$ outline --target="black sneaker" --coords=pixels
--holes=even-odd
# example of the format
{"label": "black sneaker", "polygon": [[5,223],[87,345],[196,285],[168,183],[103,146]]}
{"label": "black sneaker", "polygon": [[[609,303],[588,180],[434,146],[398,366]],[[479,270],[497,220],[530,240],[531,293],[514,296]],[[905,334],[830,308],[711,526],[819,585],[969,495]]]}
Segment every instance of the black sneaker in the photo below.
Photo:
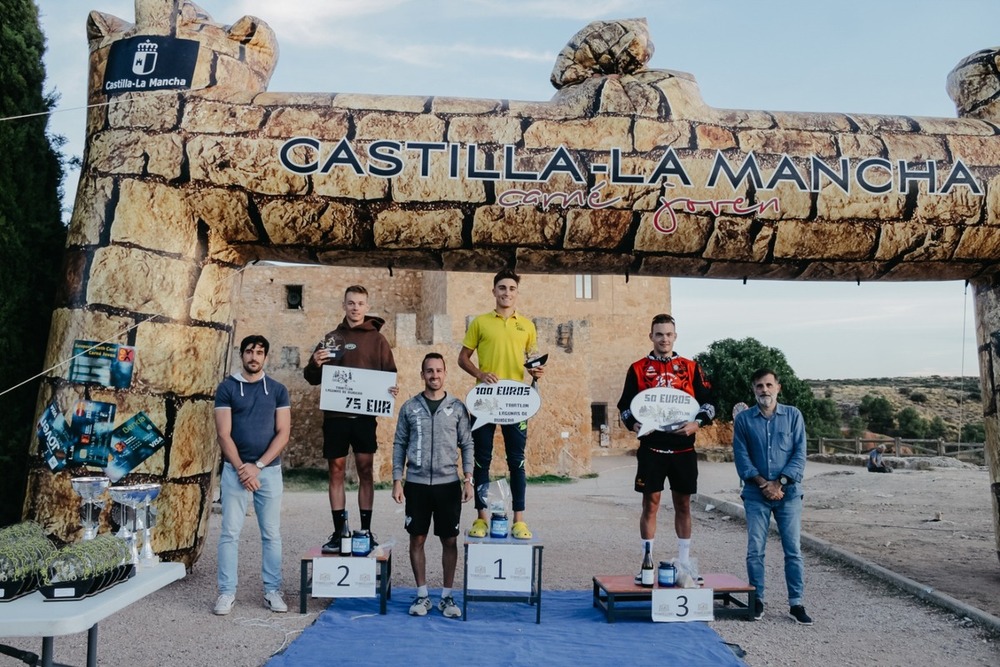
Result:
{"label": "black sneaker", "polygon": [[330,537],[328,542],[321,547],[321,552],[324,554],[340,554],[341,550],[340,538],[338,534],[334,532]]}
{"label": "black sneaker", "polygon": [[763,617],[764,613],[764,604],[761,599],[755,598],[753,617],[753,620],[759,620]]}
{"label": "black sneaker", "polygon": [[813,625],[813,620],[807,613],[803,605],[796,605],[791,607],[790,606],[789,614],[799,625]]}
{"label": "black sneaker", "polygon": [[370,549],[374,550],[379,544],[370,529],[366,531],[370,544]]}

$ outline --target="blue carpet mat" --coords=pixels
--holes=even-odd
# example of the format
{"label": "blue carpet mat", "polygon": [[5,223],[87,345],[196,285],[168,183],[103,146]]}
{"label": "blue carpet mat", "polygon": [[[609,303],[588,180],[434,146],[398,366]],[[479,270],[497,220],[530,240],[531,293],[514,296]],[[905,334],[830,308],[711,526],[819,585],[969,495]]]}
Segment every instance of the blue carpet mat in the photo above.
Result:
{"label": "blue carpet mat", "polygon": [[[343,663],[359,665],[441,665],[467,663],[482,667],[544,664],[551,667],[586,665],[619,667],[623,664],[696,667],[745,666],[706,622],[654,623],[647,618],[622,619],[608,625],[602,612],[592,606],[591,591],[543,591],[541,624],[535,624],[535,608],[525,603],[469,602],[468,620],[444,618],[436,608],[439,590],[431,592],[435,607],[426,617],[410,617],[407,612],[416,590],[395,587],[385,616],[379,616],[377,599],[339,599],[331,606],[284,651],[270,660],[266,667],[305,667]],[[455,600],[462,604],[460,591]]]}

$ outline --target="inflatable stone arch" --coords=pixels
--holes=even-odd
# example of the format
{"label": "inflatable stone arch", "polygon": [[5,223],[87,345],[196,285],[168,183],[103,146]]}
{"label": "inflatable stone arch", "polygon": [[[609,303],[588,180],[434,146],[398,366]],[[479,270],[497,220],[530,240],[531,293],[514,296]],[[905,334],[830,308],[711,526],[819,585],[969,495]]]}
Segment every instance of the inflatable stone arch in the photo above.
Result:
{"label": "inflatable stone arch", "polygon": [[[974,283],[994,516],[1000,534],[996,493],[1000,486],[997,380],[1000,373],[1000,101],[997,51],[980,51],[959,64],[947,81],[960,119],[829,113],[789,113],[716,109],[704,104],[691,74],[646,68],[653,48],[644,19],[597,22],[577,33],[559,55],[551,79],[558,92],[549,102],[337,94],[267,93],[278,49],[272,29],[253,16],[224,27],[187,0],[135,0],[136,24],[95,12],[89,18],[90,68],[87,144],[65,259],[65,282],[52,326],[46,365],[69,358],[76,340],[107,340],[135,346],[139,353],[134,380],[123,391],[69,381],[64,369],[45,379],[38,409],[85,398],[117,404],[119,416],[144,411],[162,428],[167,445],[133,472],[131,479],[163,483],[155,548],[169,558],[193,564],[203,545],[218,455],[212,424],[212,394],[226,368],[236,277],[245,263],[264,258],[332,264],[460,271],[491,271],[508,265],[527,272],[620,274],[792,280],[968,280]],[[37,455],[30,475],[24,516],[43,521],[64,538],[74,537],[76,504],[66,471],[54,475]]]}

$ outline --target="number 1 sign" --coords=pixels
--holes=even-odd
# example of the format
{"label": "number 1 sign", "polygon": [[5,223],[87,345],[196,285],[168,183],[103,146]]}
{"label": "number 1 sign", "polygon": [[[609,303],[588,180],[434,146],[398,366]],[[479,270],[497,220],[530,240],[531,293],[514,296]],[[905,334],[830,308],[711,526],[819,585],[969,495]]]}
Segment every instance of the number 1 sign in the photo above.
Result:
{"label": "number 1 sign", "polygon": [[503,545],[484,543],[469,545],[466,566],[468,583],[467,588],[471,590],[503,591],[507,592],[530,593],[532,589],[532,545]]}

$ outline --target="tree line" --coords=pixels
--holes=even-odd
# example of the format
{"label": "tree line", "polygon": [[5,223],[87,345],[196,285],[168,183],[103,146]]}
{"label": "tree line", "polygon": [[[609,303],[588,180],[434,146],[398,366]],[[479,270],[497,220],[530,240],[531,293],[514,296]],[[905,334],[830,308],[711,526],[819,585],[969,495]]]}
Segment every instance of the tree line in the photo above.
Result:
{"label": "tree line", "polygon": [[4,82],[0,93],[0,282],[4,292],[0,302],[0,393],[0,466],[6,480],[0,487],[0,526],[20,519],[27,465],[27,443],[32,436],[34,410],[40,384],[36,381],[11,389],[37,373],[43,364],[57,283],[59,278],[66,233],[61,216],[61,190],[63,175],[62,139],[47,134],[47,112],[55,107],[56,94],[44,92],[45,70],[42,59],[46,44],[39,25],[37,5],[31,0],[0,0],[0,81]]}
{"label": "tree line", "polygon": [[[797,377],[780,349],[766,346],[756,339],[748,337],[740,340],[729,338],[710,343],[706,351],[694,357],[711,380],[717,397],[717,414],[722,421],[731,421],[733,407],[741,403],[755,405],[749,378],[759,368],[770,368],[777,374],[782,388],[780,402],[800,408],[805,420],[808,438],[857,437],[868,431],[888,436],[916,439],[936,439],[953,440],[959,438],[961,442],[984,442],[985,436],[983,421],[962,425],[960,435],[939,416],[926,418],[911,405],[897,410],[885,396],[868,393],[861,399],[856,415],[845,418],[839,405],[828,397],[818,398],[808,383]],[[917,403],[927,402],[926,396],[920,392],[903,390],[910,400]]]}

